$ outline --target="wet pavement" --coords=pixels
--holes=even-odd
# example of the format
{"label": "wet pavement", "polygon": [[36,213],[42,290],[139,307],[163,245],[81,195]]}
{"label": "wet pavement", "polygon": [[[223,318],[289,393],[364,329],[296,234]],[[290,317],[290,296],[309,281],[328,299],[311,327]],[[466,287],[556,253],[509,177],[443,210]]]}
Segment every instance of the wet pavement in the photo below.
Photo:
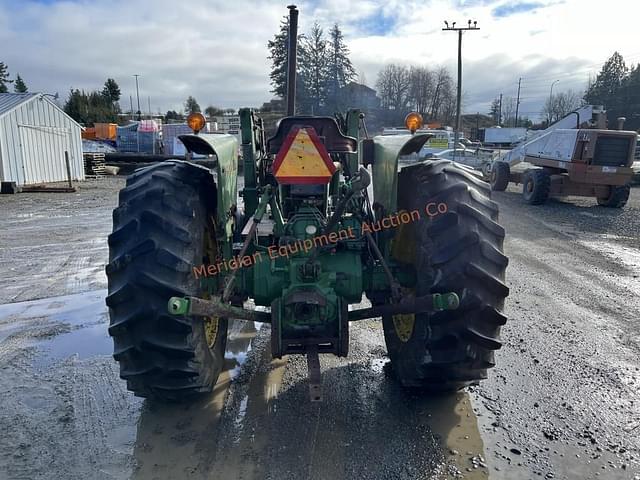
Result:
{"label": "wet pavement", "polygon": [[139,479],[207,478],[278,479],[394,479],[478,478],[505,479],[558,478],[640,478],[640,278],[640,191],[634,188],[630,204],[623,212],[598,208],[591,199],[573,199],[540,207],[524,206],[515,189],[496,195],[508,234],[505,248],[511,260],[507,280],[512,292],[505,309],[511,321],[503,328],[504,345],[488,380],[468,392],[427,398],[411,396],[397,386],[389,374],[381,326],[377,321],[354,322],[348,359],[321,356],[324,402],[310,403],[304,358],[269,359],[269,327],[241,321],[231,323],[225,370],[212,394],[190,405],[161,405],[133,397],[119,378],[108,335],[103,266],[107,258],[106,239],[121,178],[88,183],[76,194],[25,194],[0,198],[0,264],[3,274],[0,297],[0,478]]}

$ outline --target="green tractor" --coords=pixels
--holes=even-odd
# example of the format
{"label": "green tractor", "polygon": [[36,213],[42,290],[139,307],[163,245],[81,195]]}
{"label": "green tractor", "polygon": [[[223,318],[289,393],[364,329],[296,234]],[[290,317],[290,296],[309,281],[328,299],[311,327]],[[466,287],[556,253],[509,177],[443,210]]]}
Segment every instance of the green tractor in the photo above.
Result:
{"label": "green tractor", "polygon": [[[494,363],[494,351],[500,348],[499,333],[507,318],[501,313],[508,290],[504,280],[508,260],[503,253],[504,230],[498,223],[498,205],[490,199],[490,186],[467,167],[445,160],[413,162],[401,168],[399,159],[418,152],[430,136],[420,134],[366,138],[363,114],[353,109],[338,121],[331,117],[294,115],[297,9],[290,7],[288,115],[279,122],[275,135],[267,140],[262,120],[248,108],[240,110],[244,185],[238,193],[238,143],[233,135],[201,133],[205,118],[196,113],[187,120],[195,134],[180,137],[189,154],[201,154],[216,159],[212,170],[187,161],[170,160],[135,171],[119,194],[119,206],[113,211],[113,232],[109,237],[108,290],[109,332],[114,342],[114,356],[129,390],[139,396],[168,401],[184,401],[213,389],[224,362],[228,318],[270,323],[272,353],[275,358],[295,354],[307,355],[311,400],[321,400],[319,354],[348,355],[349,323],[381,316],[392,373],[403,386],[430,391],[453,391],[482,380]],[[410,113],[406,123],[412,133],[421,126],[421,117]],[[371,304],[362,307],[364,293]],[[249,298],[257,308],[247,308]]]}

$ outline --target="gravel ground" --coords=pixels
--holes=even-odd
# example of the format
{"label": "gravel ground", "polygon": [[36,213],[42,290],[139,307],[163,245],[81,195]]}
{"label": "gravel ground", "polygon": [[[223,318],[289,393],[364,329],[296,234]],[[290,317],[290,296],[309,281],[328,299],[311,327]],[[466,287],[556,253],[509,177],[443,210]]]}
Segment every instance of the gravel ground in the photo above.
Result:
{"label": "gravel ground", "polygon": [[640,190],[636,187],[625,210],[609,210],[596,206],[592,199],[571,198],[536,207],[524,205],[515,187],[496,196],[507,233],[505,248],[510,258],[507,281],[512,291],[505,307],[511,321],[503,329],[504,346],[488,379],[469,393],[420,399],[404,393],[390,377],[380,325],[376,321],[357,322],[352,328],[350,358],[322,357],[324,402],[309,403],[305,359],[269,360],[269,328],[238,321],[232,325],[227,354],[227,367],[212,395],[188,406],[160,405],[133,398],[119,379],[106,329],[104,264],[107,258],[106,237],[111,228],[111,213],[122,178],[108,178],[81,184],[77,194],[24,194],[0,197],[0,267],[8,280],[0,285],[0,413],[0,478],[18,479],[51,478],[79,479],[260,478],[471,479],[591,478],[640,479],[640,363],[638,354],[640,347]]}
{"label": "gravel ground", "polygon": [[4,286],[0,290],[0,303],[16,302],[106,288],[104,265],[108,255],[107,236],[111,230],[111,213],[117,203],[117,191],[125,184],[122,177],[105,177],[97,180],[76,183],[77,193],[26,193],[15,195],[0,195],[0,210],[3,214],[0,220],[0,270],[3,274]]}

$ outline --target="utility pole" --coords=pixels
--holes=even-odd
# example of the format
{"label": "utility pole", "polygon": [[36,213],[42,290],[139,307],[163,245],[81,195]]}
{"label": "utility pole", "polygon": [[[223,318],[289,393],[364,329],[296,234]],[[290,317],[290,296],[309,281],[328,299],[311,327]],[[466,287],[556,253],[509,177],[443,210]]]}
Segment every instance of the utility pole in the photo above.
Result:
{"label": "utility pole", "polygon": [[141,109],[140,104],[139,89],[138,80],[139,74],[134,75],[136,83],[137,103],[137,109],[138,107],[137,114],[137,120],[140,121],[141,119]]}
{"label": "utility pole", "polygon": [[521,82],[522,78],[519,78],[518,88],[516,105],[515,120],[515,127],[518,127],[519,107],[520,102]]}
{"label": "utility pole", "polygon": [[556,80],[551,84],[549,102],[548,123],[547,128],[551,125],[552,116],[553,104],[552,94],[554,85],[560,81],[561,80]]}
{"label": "utility pole", "polygon": [[502,105],[503,95],[501,92],[500,96],[499,107],[499,117],[498,126],[501,126],[502,124]]}
{"label": "utility pole", "polygon": [[132,97],[130,94],[130,113],[131,117],[130,121],[133,117],[133,113],[134,111],[133,108],[133,104]]}
{"label": "utility pole", "polygon": [[441,29],[444,31],[458,31],[458,72],[456,122],[456,127],[454,137],[454,152],[453,159],[455,160],[457,150],[460,136],[461,124],[461,107],[462,85],[462,35],[463,31],[480,30],[477,26],[477,21],[468,20],[468,27],[456,27],[456,22],[452,22],[450,27],[448,21],[444,20],[445,28]]}

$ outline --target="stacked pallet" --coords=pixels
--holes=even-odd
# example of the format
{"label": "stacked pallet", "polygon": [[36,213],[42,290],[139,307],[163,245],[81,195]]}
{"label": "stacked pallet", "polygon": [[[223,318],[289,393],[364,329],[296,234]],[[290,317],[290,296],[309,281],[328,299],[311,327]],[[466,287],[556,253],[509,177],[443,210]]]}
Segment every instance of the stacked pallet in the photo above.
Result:
{"label": "stacked pallet", "polygon": [[105,153],[85,152],[83,155],[84,160],[85,176],[90,177],[105,176]]}

